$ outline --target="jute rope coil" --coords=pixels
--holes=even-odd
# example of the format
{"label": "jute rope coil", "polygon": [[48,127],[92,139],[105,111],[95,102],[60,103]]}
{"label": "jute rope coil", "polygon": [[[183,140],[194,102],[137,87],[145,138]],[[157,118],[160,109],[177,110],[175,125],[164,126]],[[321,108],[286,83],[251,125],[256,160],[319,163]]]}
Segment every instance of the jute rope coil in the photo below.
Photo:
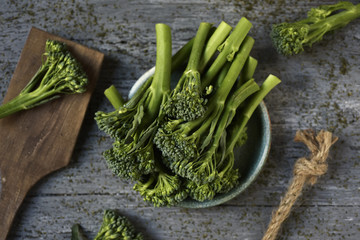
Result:
{"label": "jute rope coil", "polygon": [[307,184],[312,185],[316,183],[318,177],[326,173],[328,167],[326,161],[331,146],[336,142],[338,138],[333,136],[330,132],[322,130],[316,135],[315,131],[311,130],[302,130],[297,132],[294,141],[298,142],[302,142],[308,147],[311,152],[311,156],[308,158],[303,157],[297,160],[294,166],[293,174],[293,178],[288,189],[277,210],[273,214],[267,230],[262,240],[274,240],[276,237],[283,223],[289,215],[292,207],[301,194],[303,187]]}

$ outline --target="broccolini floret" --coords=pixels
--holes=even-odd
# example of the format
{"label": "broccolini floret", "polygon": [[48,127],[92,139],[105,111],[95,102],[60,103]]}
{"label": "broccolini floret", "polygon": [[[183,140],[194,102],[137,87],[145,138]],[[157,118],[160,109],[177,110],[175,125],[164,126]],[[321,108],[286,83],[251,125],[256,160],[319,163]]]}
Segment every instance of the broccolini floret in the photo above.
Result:
{"label": "broccolini floret", "polygon": [[160,168],[157,172],[150,175],[144,180],[139,181],[134,185],[133,189],[138,192],[143,198],[147,202],[151,202],[154,206],[158,207],[165,206],[172,206],[182,201],[187,198],[188,194],[186,190],[183,185],[183,181],[177,174],[169,173],[164,170]]}
{"label": "broccolini floret", "polygon": [[326,33],[343,27],[356,18],[360,17],[360,4],[354,5],[349,2],[340,2],[333,5],[324,5],[311,9],[308,13],[307,18],[291,23],[285,22],[273,25],[270,36],[277,51],[286,56],[298,54],[304,51],[304,47],[310,47],[321,40]]}
{"label": "broccolini floret", "polygon": [[109,168],[118,176],[125,179],[129,179],[136,180],[140,179],[144,175],[149,174],[155,171],[155,164],[153,148],[153,143],[150,137],[145,145],[145,143],[140,147],[135,146],[136,143],[133,141],[129,143],[125,143],[119,139],[113,143],[113,147],[105,151],[103,154]]}
{"label": "broccolini floret", "polygon": [[30,81],[19,94],[14,98],[0,106],[0,118],[2,118],[17,112],[35,107],[42,104],[59,97],[64,94],[82,93],[86,91],[88,80],[85,73],[82,69],[79,62],[73,57],[67,49],[65,43],[54,40],[47,40],[45,46],[45,51],[43,55],[46,59]]}
{"label": "broccolini floret", "polygon": [[186,183],[186,189],[188,189],[188,193],[190,198],[200,202],[207,201],[213,199],[218,191],[217,190],[217,185],[213,183],[215,182],[207,183],[197,183],[191,180],[187,180]]}

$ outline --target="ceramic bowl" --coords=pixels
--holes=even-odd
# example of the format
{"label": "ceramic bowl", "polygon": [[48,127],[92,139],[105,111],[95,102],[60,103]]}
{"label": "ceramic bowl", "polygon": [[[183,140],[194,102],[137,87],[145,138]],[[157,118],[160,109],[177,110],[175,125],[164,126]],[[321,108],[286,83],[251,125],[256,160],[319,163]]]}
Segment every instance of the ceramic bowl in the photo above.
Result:
{"label": "ceramic bowl", "polygon": [[[203,208],[210,207],[222,204],[232,199],[237,196],[247,188],[255,179],[259,174],[266,161],[269,153],[271,142],[271,126],[268,111],[263,101],[257,108],[253,114],[247,125],[248,140],[244,145],[234,150],[235,158],[235,167],[237,167],[241,175],[239,185],[227,193],[216,195],[212,200],[201,202],[190,199],[188,199],[178,204],[177,206],[188,208]],[[155,68],[152,68],[144,73],[134,84],[129,93],[129,98],[131,98],[138,89],[148,78],[154,74]],[[175,77],[173,77],[172,85],[176,85]]]}

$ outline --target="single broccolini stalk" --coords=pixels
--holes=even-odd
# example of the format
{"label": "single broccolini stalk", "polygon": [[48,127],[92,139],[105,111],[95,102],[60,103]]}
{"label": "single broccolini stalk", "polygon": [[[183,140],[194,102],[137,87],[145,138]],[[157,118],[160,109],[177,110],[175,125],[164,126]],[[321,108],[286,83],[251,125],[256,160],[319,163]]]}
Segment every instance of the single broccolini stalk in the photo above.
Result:
{"label": "single broccolini stalk", "polygon": [[163,107],[164,113],[168,116],[172,118],[178,119],[191,120],[195,119],[204,114],[205,110],[204,104],[204,100],[202,97],[200,73],[200,62],[202,54],[204,50],[206,41],[210,30],[212,25],[210,23],[202,22],[200,25],[194,40],[194,42],[187,66],[176,86],[172,91],[170,96],[168,100],[164,103]]}
{"label": "single broccolini stalk", "polygon": [[46,40],[45,51],[43,55],[46,59],[31,80],[17,96],[1,106],[0,107],[0,118],[3,118],[19,111],[29,109],[47,102],[59,97],[63,94],[67,94],[82,93],[86,91],[88,80],[78,61],[73,57],[67,49],[65,44],[61,42],[53,40]]}
{"label": "single broccolini stalk", "polygon": [[304,47],[310,47],[315,43],[320,41],[326,33],[343,27],[360,16],[360,4],[354,5],[350,2],[340,2],[333,5],[324,5],[311,9],[308,13],[307,18],[291,23],[286,22],[278,24],[274,24],[270,35],[276,49],[279,53],[287,56],[298,54],[304,51]]}
{"label": "single broccolini stalk", "polygon": [[[116,210],[108,209],[104,211],[103,220],[100,228],[97,234],[93,240],[144,240],[142,233],[136,231],[134,226],[127,217],[120,215]],[[79,224],[74,224],[72,227],[72,233],[71,240],[89,240],[84,234]]]}
{"label": "single broccolini stalk", "polygon": [[138,233],[132,223],[124,216],[122,216],[114,210],[109,209],[104,211],[103,221],[99,231],[94,239],[95,240],[143,240],[143,236],[142,233]]}
{"label": "single broccolini stalk", "polygon": [[[140,97],[129,105],[130,101],[111,113],[97,112],[95,118],[100,129],[103,129],[116,139],[112,148],[104,152],[104,156],[110,169],[117,175],[123,178],[135,180],[139,179],[144,175],[149,174],[156,170],[152,140],[151,136],[155,133],[156,127],[156,123],[160,110],[160,106],[167,100],[170,93],[171,55],[171,31],[168,25],[158,23],[156,26],[156,43],[157,47],[156,52],[156,61],[155,72],[150,84]],[[110,124],[115,121],[117,124]]]}
{"label": "single broccolini stalk", "polygon": [[200,25],[197,32],[188,62],[187,66],[177,84],[173,90],[169,99],[163,107],[165,114],[169,117],[175,119],[183,119],[187,121],[193,120],[203,115],[205,110],[206,99],[203,98],[203,92],[201,80],[201,76],[205,68],[215,53],[218,48],[223,42],[226,39],[232,28],[226,23],[222,21],[212,34],[211,32],[212,28],[210,23],[203,22]]}

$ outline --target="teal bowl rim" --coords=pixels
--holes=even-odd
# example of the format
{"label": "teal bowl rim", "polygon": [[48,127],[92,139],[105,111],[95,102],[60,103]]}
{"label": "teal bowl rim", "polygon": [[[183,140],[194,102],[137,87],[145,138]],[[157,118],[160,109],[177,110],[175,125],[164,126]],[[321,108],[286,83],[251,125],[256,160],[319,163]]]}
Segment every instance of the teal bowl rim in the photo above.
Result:
{"label": "teal bowl rim", "polygon": [[[244,191],[248,187],[251,185],[260,173],[265,164],[269,154],[271,145],[271,123],[269,113],[265,104],[263,100],[255,111],[260,111],[260,121],[262,128],[262,133],[261,138],[263,138],[260,151],[261,153],[257,159],[257,164],[253,166],[252,170],[252,174],[240,179],[240,184],[230,191],[231,192],[216,195],[212,200],[204,201],[202,202],[189,199],[184,200],[176,205],[177,207],[190,208],[206,208],[216,206],[224,203],[234,198]],[[153,67],[147,71],[137,80],[129,91],[128,98],[131,98],[134,94],[149,77],[153,75],[155,71],[155,67]]]}

